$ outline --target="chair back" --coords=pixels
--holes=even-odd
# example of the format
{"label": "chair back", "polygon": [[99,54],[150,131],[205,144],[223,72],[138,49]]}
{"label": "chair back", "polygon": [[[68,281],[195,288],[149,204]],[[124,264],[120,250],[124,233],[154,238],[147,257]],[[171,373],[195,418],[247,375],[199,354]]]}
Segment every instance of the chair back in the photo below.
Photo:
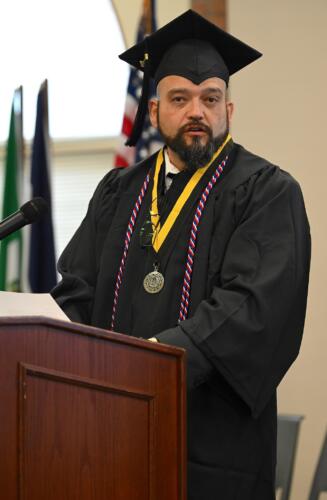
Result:
{"label": "chair back", "polygon": [[282,492],[280,500],[288,500],[290,496],[296,452],[299,432],[300,424],[304,417],[300,415],[278,415],[277,432],[277,456],[276,477],[276,481],[275,485],[276,489],[281,488]]}
{"label": "chair back", "polygon": [[321,492],[327,492],[327,431],[326,433],[324,441],[322,446],[320,455],[314,476],[309,497],[309,500],[318,500]]}

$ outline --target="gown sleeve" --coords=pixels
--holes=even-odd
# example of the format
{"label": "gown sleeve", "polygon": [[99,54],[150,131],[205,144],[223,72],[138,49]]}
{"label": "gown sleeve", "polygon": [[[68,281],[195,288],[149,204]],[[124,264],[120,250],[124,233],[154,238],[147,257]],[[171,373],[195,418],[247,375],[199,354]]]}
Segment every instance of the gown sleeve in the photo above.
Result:
{"label": "gown sleeve", "polygon": [[281,379],[298,354],[304,325],[310,258],[310,232],[300,187],[290,175],[275,167],[264,169],[235,190],[234,210],[236,225],[227,247],[221,270],[220,283],[214,286],[209,299],[202,301],[191,318],[180,323],[178,327],[172,328],[157,335],[158,341],[182,347],[187,350],[188,388],[192,389],[217,374],[225,380],[248,406],[254,416],[258,416],[273,395]]}
{"label": "gown sleeve", "polygon": [[58,262],[58,272],[62,275],[62,279],[58,285],[51,291],[53,297],[69,318],[73,321],[86,324],[90,324],[92,311],[95,286],[97,275],[97,255],[101,240],[103,236],[99,228],[99,221],[105,213],[109,225],[114,211],[115,204],[116,180],[119,169],[114,169],[107,174],[98,185],[88,207],[86,215],[76,232],[63,252]]}

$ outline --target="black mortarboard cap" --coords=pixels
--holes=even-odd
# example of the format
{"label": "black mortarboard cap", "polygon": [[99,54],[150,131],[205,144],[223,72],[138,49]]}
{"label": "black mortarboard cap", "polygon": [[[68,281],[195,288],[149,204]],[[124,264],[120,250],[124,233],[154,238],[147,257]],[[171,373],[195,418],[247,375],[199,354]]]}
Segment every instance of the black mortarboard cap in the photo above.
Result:
{"label": "black mortarboard cap", "polygon": [[211,77],[218,77],[223,79],[228,86],[229,76],[258,59],[262,54],[218,27],[192,10],[189,10],[120,55],[121,59],[138,69],[144,72],[142,93],[132,133],[126,144],[131,146],[135,145],[141,133],[147,108],[149,83],[150,77],[154,78],[156,86],[164,76],[173,75],[182,76],[197,84]]}

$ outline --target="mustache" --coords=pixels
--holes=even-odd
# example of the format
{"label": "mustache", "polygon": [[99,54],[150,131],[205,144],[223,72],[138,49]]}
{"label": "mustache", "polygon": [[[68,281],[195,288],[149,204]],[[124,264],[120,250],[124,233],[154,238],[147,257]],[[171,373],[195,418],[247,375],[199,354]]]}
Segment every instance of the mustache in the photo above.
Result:
{"label": "mustache", "polygon": [[197,120],[194,120],[190,121],[179,129],[179,134],[183,134],[185,132],[196,129],[197,130],[203,131],[210,135],[212,134],[212,131],[210,127]]}

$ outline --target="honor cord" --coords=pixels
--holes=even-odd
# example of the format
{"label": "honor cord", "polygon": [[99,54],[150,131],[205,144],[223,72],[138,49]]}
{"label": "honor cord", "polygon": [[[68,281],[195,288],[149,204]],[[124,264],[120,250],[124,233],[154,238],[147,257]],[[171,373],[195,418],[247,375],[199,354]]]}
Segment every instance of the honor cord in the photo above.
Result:
{"label": "honor cord", "polygon": [[150,178],[150,171],[146,177],[143,184],[140,192],[133,208],[127,228],[126,234],[124,242],[124,248],[116,280],[112,313],[110,330],[114,330],[115,322],[119,293],[125,266],[130,243],[132,235],[134,231],[135,223],[141,206],[146,192],[147,190]]}
{"label": "honor cord", "polygon": [[179,322],[187,319],[190,297],[192,276],[194,260],[197,238],[198,226],[209,195],[213,187],[221,175],[228,159],[228,155],[218,166],[201,195],[200,199],[195,212],[192,224],[191,233],[188,250],[185,273],[184,276],[181,301],[179,316]]}

